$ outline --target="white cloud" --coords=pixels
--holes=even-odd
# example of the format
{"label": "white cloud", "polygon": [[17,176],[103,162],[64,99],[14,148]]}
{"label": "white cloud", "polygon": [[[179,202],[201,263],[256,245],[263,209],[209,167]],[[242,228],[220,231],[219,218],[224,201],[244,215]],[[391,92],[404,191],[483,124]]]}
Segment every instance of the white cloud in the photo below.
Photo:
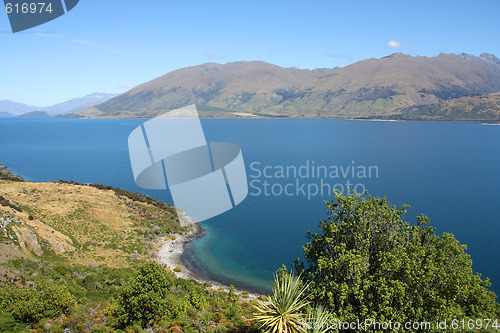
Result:
{"label": "white cloud", "polygon": [[399,48],[403,47],[403,44],[397,41],[391,40],[390,40],[387,45],[394,48]]}
{"label": "white cloud", "polygon": [[104,49],[115,53],[120,53],[120,51],[114,48],[109,46],[96,43],[87,40],[77,39],[73,39],[72,42],[75,43],[88,46],[91,47]]}
{"label": "white cloud", "polygon": [[335,58],[342,58],[347,61],[353,61],[354,59],[353,57],[343,53],[337,54],[339,53],[332,53],[328,56]]}
{"label": "white cloud", "polygon": [[122,88],[130,89],[136,86],[137,85],[131,84],[120,84],[116,86]]}
{"label": "white cloud", "polygon": [[410,51],[414,51],[415,50],[415,46],[411,46],[407,49]]}

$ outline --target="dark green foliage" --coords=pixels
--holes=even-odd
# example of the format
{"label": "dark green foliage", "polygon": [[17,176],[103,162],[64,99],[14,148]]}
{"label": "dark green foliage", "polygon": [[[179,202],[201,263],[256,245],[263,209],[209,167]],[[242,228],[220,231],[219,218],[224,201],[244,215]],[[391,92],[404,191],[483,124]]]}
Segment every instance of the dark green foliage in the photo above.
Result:
{"label": "dark green foliage", "polygon": [[297,91],[293,89],[277,89],[273,91],[273,92],[281,97],[281,99],[278,104],[282,103],[285,101],[300,99],[307,97],[312,94],[311,93],[311,89],[301,90],[303,91]]}
{"label": "dark green foliage", "polygon": [[207,86],[202,88],[192,88],[191,90],[196,97],[201,98],[204,102],[208,102],[213,99],[217,97],[219,93],[224,87],[224,82],[220,81],[212,81],[208,82]]}
{"label": "dark green foliage", "polygon": [[354,100],[359,102],[369,100],[374,101],[380,99],[386,99],[399,94],[393,90],[393,87],[389,87],[381,86],[382,87],[372,88],[373,89],[363,88],[358,90],[352,93]]}
{"label": "dark green foliage", "polygon": [[245,103],[252,99],[253,97],[257,93],[252,93],[244,91],[240,93],[240,101],[241,103]]}
{"label": "dark green foliage", "polygon": [[235,290],[234,285],[230,285],[229,289],[228,298],[229,302],[234,303],[236,303],[238,299],[238,298],[235,293]]}
{"label": "dark green foliage", "polygon": [[168,315],[174,317],[182,313],[185,308],[181,301],[172,296],[170,289],[173,286],[174,276],[166,271],[164,267],[152,261],[150,261],[140,266],[135,277],[128,282],[120,291],[118,298],[118,303],[117,308],[113,311],[120,325],[125,326],[129,325],[136,321],[144,325],[153,321],[157,321]]}
{"label": "dark green foliage", "polygon": [[342,94],[347,94],[347,92],[345,89],[341,89],[334,91],[333,91],[329,89],[329,90],[326,91],[322,99],[326,102],[330,102],[332,98],[334,98],[339,96]]}
{"label": "dark green foliage", "polygon": [[[118,269],[103,267],[69,266],[65,264],[50,265],[46,263],[19,259],[11,261],[5,266],[22,274],[19,284],[0,285],[0,332],[25,332],[35,328],[38,332],[63,332],[66,327],[73,332],[112,332],[121,330],[142,332],[145,327],[153,327],[160,332],[172,330],[177,326],[184,332],[194,332],[198,329],[216,331],[250,331],[254,329],[248,321],[251,311],[249,304],[238,302],[236,294],[230,297],[228,293],[206,290],[206,286],[190,280],[178,279],[163,267],[155,262],[140,262],[131,268]],[[34,280],[37,288],[27,288]],[[65,306],[69,298],[71,306]],[[51,293],[54,297],[43,294]]]}
{"label": "dark green foliage", "polygon": [[295,262],[295,267],[307,283],[311,283],[309,294],[311,300],[326,307],[340,320],[347,321],[370,319],[403,322],[471,318],[498,318],[499,310],[495,294],[488,290],[490,282],[473,273],[471,257],[465,252],[466,246],[458,242],[452,234],[446,233],[440,237],[435,234],[435,229],[428,225],[429,219],[422,215],[418,217],[416,226],[403,221],[407,206],[397,209],[384,198],[354,195],[342,195],[336,193],[335,201],[327,202],[328,219],[320,223],[321,233],[307,235],[310,241],[304,248],[306,263]]}
{"label": "dark green foliage", "polygon": [[45,281],[59,285],[65,286],[70,293],[76,298],[79,303],[94,302],[102,302],[111,297],[116,297],[118,289],[131,277],[133,272],[131,268],[124,268],[118,269],[106,267],[101,268],[97,267],[93,268],[84,266],[71,266],[61,263],[54,265],[22,259],[16,259],[8,262],[5,266],[21,272],[23,281]]}
{"label": "dark green foliage", "polygon": [[4,313],[10,313],[15,320],[19,322],[31,323],[36,322],[43,317],[53,315],[59,315],[64,313],[68,313],[71,308],[76,305],[76,300],[64,286],[55,283],[43,282],[39,282],[35,288],[23,287],[16,285],[8,285],[0,291],[0,307]]}
{"label": "dark green foliage", "polygon": [[232,325],[242,325],[246,322],[240,317],[250,313],[250,309],[244,309],[233,292],[227,295],[223,293],[205,290],[205,286],[189,280],[177,279],[174,274],[169,272],[162,266],[153,261],[140,264],[134,277],[130,279],[128,283],[122,287],[118,295],[116,304],[109,309],[109,313],[115,318],[117,326],[121,328],[132,326],[137,323],[143,327],[147,325],[154,325],[161,322],[165,324],[169,323],[173,325],[179,321],[183,323],[188,322],[196,327],[207,328],[209,322],[219,322],[225,324],[218,329],[227,330],[225,323]]}
{"label": "dark green foliage", "polygon": [[208,303],[203,294],[195,290],[193,290],[189,292],[187,299],[192,307],[193,307],[198,310],[203,310],[206,306],[207,308]]}
{"label": "dark green foliage", "polygon": [[426,95],[432,95],[436,96],[439,100],[447,100],[460,97],[465,96],[481,93],[475,89],[471,88],[463,87],[455,85],[450,86],[442,85],[438,85],[438,90],[432,90],[422,89],[417,92]]}

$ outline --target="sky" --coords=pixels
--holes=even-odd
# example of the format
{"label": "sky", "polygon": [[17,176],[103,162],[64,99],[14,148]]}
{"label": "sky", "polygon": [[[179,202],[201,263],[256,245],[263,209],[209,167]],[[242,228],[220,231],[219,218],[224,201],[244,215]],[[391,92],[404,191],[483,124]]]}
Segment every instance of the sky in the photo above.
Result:
{"label": "sky", "polygon": [[57,19],[22,32],[12,33],[5,11],[0,12],[0,98],[37,106],[48,106],[95,92],[123,93],[135,86],[177,69],[209,62],[224,63],[244,60],[248,61],[259,60],[285,67],[308,68],[343,67],[365,59],[382,57],[399,51],[414,56],[435,56],[441,53],[468,53],[478,56],[486,51],[500,57],[500,0],[467,1],[385,0],[355,1],[236,1],[81,0],[76,7]]}

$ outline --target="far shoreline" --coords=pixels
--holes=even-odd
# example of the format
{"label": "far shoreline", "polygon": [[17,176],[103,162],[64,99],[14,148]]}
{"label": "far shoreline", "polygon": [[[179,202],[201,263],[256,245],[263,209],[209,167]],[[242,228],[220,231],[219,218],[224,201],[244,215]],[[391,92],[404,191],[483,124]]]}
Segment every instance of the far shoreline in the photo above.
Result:
{"label": "far shoreline", "polygon": [[[487,125],[496,125],[500,124],[500,121],[495,119],[422,119],[404,118],[398,119],[374,117],[361,117],[357,118],[339,117],[300,117],[261,115],[254,115],[250,116],[240,116],[232,117],[234,116],[212,117],[199,117],[203,120],[246,120],[250,119],[263,120],[275,119],[288,120],[338,120],[361,121],[388,122],[410,122],[433,123],[431,122],[440,123],[479,123]],[[0,117],[0,119],[24,118],[33,119],[47,118],[56,119],[79,119],[94,120],[98,119],[113,120],[121,120],[130,119],[147,121],[156,118],[154,117],[144,117],[136,116],[132,117],[114,116],[107,116],[87,117],[77,116],[71,117],[66,115],[62,116],[56,115],[55,116],[41,117],[30,117],[8,116]]]}

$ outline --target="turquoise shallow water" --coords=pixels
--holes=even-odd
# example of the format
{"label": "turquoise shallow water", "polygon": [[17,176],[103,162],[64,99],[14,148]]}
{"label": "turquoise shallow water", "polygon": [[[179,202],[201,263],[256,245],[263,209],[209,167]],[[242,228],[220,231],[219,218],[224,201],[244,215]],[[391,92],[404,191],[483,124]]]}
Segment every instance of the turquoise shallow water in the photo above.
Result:
{"label": "turquoise shallow water", "polygon": [[[226,249],[230,248],[233,251],[238,251],[238,241],[227,236],[221,235],[219,228],[215,228],[210,224],[204,224],[205,236],[186,244],[185,251],[183,259],[190,269],[198,273],[203,276],[228,284],[235,284],[241,288],[259,292],[269,292],[269,279],[266,279],[270,272],[255,265],[251,265],[251,257],[247,265],[241,265],[241,262],[234,260],[234,257],[229,256],[225,257],[217,253],[218,248]],[[249,253],[247,257],[252,256]]]}
{"label": "turquoise shallow water", "polygon": [[[500,126],[487,126],[475,123],[400,122],[288,119],[222,119],[202,121],[208,141],[228,141],[237,143],[242,149],[250,185],[250,194],[242,203],[230,211],[204,222],[207,235],[189,244],[187,252],[195,257],[191,262],[199,272],[221,280],[260,290],[269,290],[273,271],[283,264],[289,264],[301,255],[307,230],[316,230],[319,220],[326,216],[323,201],[332,198],[330,193],[307,196],[300,191],[300,185],[322,188],[321,180],[331,186],[351,181],[351,187],[361,184],[373,194],[385,196],[396,205],[407,203],[412,205],[406,218],[411,223],[420,212],[428,215],[439,233],[452,232],[462,242],[466,243],[474,262],[474,269],[491,278],[494,291],[500,293],[500,271],[497,258],[500,253],[500,209],[499,200],[500,176]],[[29,180],[46,181],[62,179],[106,184],[144,193],[161,200],[172,202],[169,192],[143,190],[134,184],[127,149],[127,139],[129,132],[144,121],[137,119],[92,120],[86,119],[30,119],[0,118],[0,162]],[[309,172],[307,177],[276,177],[277,166],[299,169],[309,164],[318,167],[337,167],[342,175],[341,168],[376,166],[377,177],[361,178],[348,172],[339,178],[314,176]],[[289,194],[265,195],[264,180],[277,192],[288,185]]]}

